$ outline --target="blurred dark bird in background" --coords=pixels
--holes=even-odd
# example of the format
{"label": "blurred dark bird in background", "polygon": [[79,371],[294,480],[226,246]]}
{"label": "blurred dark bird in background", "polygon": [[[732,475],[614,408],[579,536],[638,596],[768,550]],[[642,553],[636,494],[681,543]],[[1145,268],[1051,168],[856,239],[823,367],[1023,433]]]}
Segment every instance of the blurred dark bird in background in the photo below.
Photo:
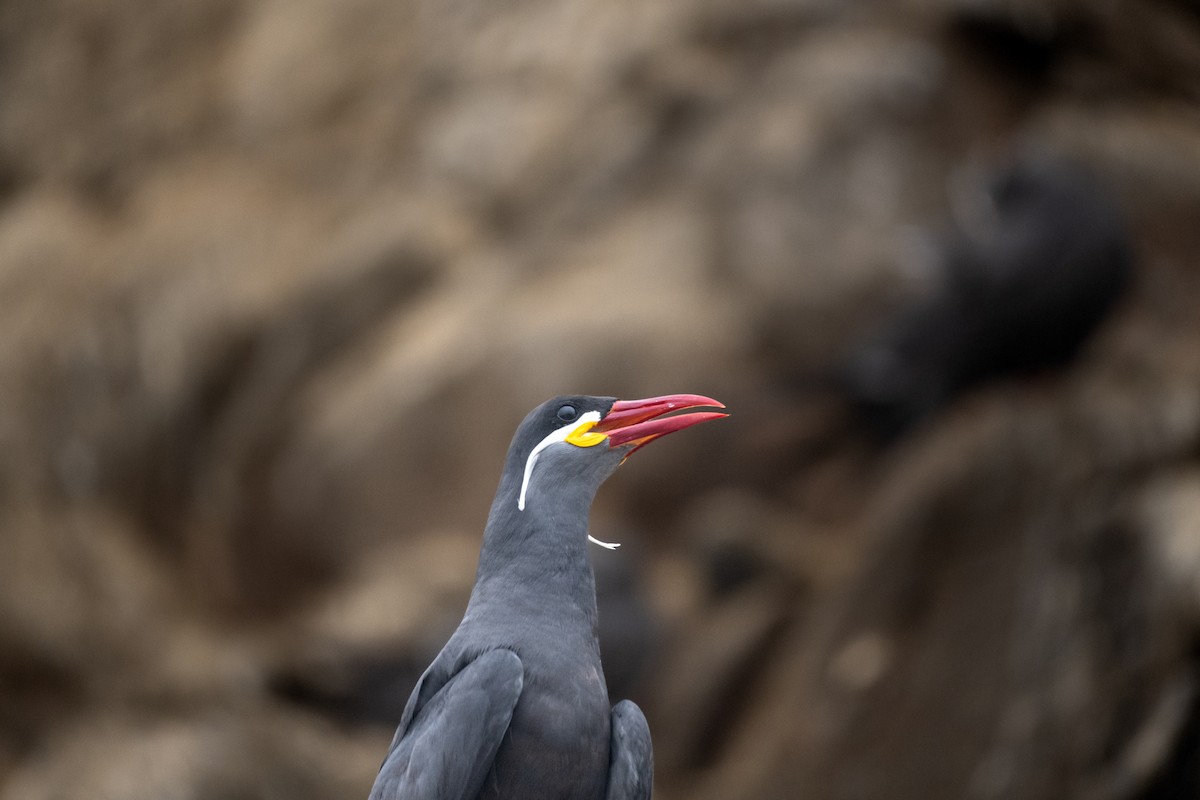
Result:
{"label": "blurred dark bird in background", "polygon": [[[642,565],[646,555],[643,551],[626,546],[607,555],[595,564],[596,595],[599,612],[597,632],[607,689],[610,696],[638,699],[644,682],[659,652],[663,636],[663,621],[647,595]],[[616,542],[634,538],[638,531],[621,527],[619,536],[610,537]]]}
{"label": "blurred dark bird in background", "polygon": [[384,653],[368,652],[337,652],[296,665],[290,665],[269,676],[268,686],[274,696],[348,725],[370,724],[377,725],[391,725],[404,707],[411,687],[423,672],[424,665],[404,651]]}
{"label": "blurred dark bird in background", "polygon": [[652,791],[653,761],[649,728],[639,707],[627,699],[610,709],[598,646],[595,580],[587,550],[589,509],[598,487],[628,455],[655,438],[724,415],[716,412],[694,412],[664,417],[668,412],[699,407],[722,407],[716,400],[694,395],[673,395],[636,401],[581,396],[553,398],[529,414],[515,433],[485,531],[474,588],[462,623],[420,679],[409,700],[371,794],[371,800],[469,800],[473,798],[579,798],[583,800],[647,800]]}
{"label": "blurred dark bird in background", "polygon": [[891,442],[929,419],[963,392],[989,380],[1060,369],[1072,363],[1089,337],[1114,308],[1130,282],[1132,266],[1131,244],[1118,210],[1088,176],[1066,163],[1041,156],[1021,158],[975,185],[971,181],[953,197],[955,229],[939,247],[936,286],[931,294],[900,309],[852,349],[839,368],[837,379],[858,418],[879,441]]}

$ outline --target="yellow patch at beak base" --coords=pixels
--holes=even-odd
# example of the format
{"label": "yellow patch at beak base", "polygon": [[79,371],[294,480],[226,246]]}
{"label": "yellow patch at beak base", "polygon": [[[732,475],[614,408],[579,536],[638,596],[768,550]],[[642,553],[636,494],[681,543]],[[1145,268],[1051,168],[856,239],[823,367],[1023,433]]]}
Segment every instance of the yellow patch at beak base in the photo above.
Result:
{"label": "yellow patch at beak base", "polygon": [[591,432],[591,428],[597,423],[593,421],[589,421],[579,425],[565,438],[565,441],[579,447],[591,447],[601,443],[607,439],[606,434]]}

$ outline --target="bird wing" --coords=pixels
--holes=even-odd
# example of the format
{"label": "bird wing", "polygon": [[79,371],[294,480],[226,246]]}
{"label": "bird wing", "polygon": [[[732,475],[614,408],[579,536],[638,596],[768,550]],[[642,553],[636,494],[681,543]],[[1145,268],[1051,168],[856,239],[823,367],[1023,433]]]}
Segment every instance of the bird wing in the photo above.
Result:
{"label": "bird wing", "polygon": [[486,651],[468,663],[425,700],[421,697],[427,690],[429,673],[422,677],[408,703],[395,737],[370,795],[370,800],[470,800],[479,794],[509,724],[523,685],[523,666],[518,656],[509,650]]}
{"label": "bird wing", "polygon": [[640,708],[630,700],[623,700],[612,709],[609,781],[605,800],[650,800],[653,786],[653,749],[648,725]]}

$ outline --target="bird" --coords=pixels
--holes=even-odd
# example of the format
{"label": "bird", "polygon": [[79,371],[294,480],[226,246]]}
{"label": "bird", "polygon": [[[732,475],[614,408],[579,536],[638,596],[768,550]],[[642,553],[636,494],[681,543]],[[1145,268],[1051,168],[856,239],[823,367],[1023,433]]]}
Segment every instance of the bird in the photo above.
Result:
{"label": "bird", "polygon": [[878,441],[890,443],[928,420],[963,392],[997,378],[1062,369],[1072,362],[1093,332],[1111,313],[1132,282],[1132,245],[1119,210],[1083,169],[1065,160],[1040,153],[1022,154],[976,181],[964,182],[954,204],[956,227],[939,247],[940,277],[935,293],[902,308],[852,348],[839,369],[839,378],[855,414]]}
{"label": "bird", "polygon": [[462,621],[414,687],[371,792],[369,800],[649,800],[652,791],[653,755],[648,723],[636,704],[626,699],[610,707],[599,654],[594,576],[587,541],[612,549],[618,545],[592,539],[588,527],[589,508],[600,485],[634,452],[655,439],[696,424],[724,417],[724,405],[704,395],[677,394],[630,401],[584,395],[555,397],[530,412],[515,431],[485,528],[472,592]]}

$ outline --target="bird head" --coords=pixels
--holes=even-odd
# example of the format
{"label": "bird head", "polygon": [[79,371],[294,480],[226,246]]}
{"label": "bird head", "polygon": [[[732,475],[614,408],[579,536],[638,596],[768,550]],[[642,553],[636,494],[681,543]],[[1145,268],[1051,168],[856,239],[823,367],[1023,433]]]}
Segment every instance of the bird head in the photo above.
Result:
{"label": "bird head", "polygon": [[516,431],[509,455],[509,468],[523,469],[517,504],[518,510],[523,512],[536,494],[545,494],[547,488],[562,485],[576,486],[592,493],[633,452],[660,437],[699,423],[728,416],[716,411],[687,411],[696,408],[725,408],[719,401],[699,395],[679,394],[629,401],[606,397],[580,396],[559,396],[544,403],[529,414]]}

